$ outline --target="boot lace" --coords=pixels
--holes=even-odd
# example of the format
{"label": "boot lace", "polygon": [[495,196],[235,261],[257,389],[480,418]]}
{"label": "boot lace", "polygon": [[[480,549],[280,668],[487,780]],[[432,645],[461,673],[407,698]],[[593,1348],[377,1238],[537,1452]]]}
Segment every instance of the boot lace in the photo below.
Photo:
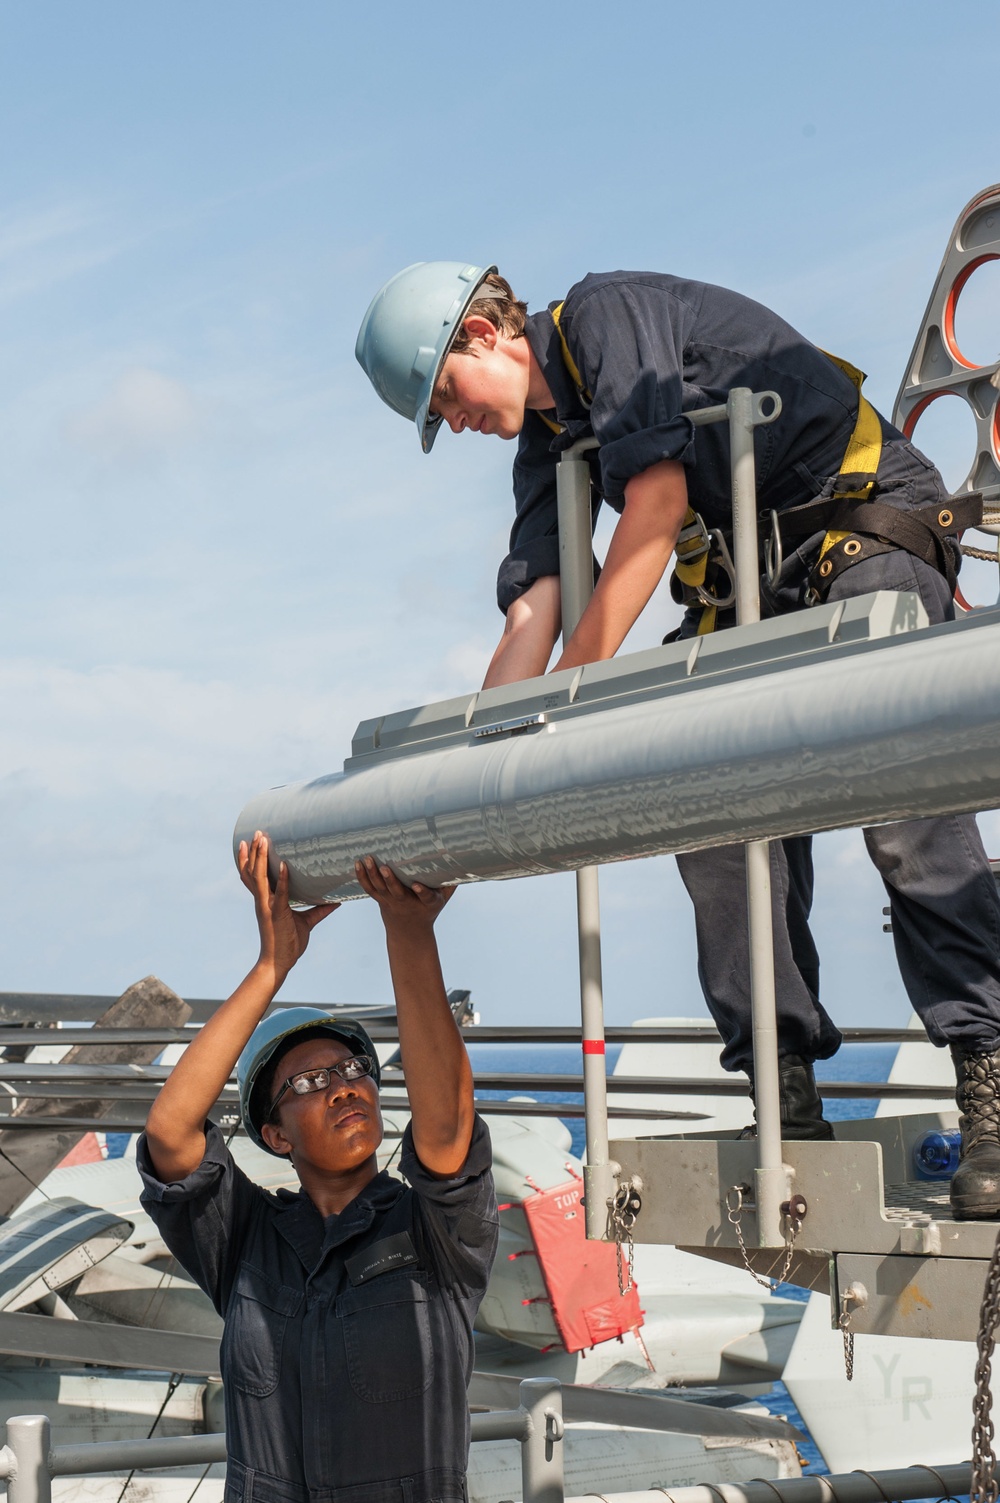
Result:
{"label": "boot lace", "polygon": [[956,1094],[957,1103],[962,1114],[963,1150],[965,1154],[983,1140],[1000,1141],[1000,1060],[996,1054],[963,1056],[961,1063],[961,1076]]}

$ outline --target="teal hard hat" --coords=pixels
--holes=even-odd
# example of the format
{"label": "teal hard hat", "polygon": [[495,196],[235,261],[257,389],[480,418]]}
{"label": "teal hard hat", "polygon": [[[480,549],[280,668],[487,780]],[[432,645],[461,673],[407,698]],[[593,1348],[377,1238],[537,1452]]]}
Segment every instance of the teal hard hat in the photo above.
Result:
{"label": "teal hard hat", "polygon": [[416,262],[390,279],[375,296],[362,322],[356,345],[356,357],[382,400],[400,415],[415,421],[424,453],[431,450],[442,419],[428,413],[437,378],[451,344],[486,277],[497,270],[496,266],[481,267],[455,261]]}
{"label": "teal hard hat", "polygon": [[281,1009],[265,1018],[255,1029],[239,1057],[236,1068],[241,1114],[246,1133],[257,1146],[269,1153],[274,1153],[263,1140],[259,1130],[261,1125],[259,1104],[253,1103],[254,1089],[264,1068],[290,1037],[299,1032],[321,1028],[346,1045],[356,1054],[368,1054],[373,1061],[375,1085],[380,1086],[380,1067],[374,1046],[364,1027],[354,1019],[335,1017],[318,1008],[301,1006]]}

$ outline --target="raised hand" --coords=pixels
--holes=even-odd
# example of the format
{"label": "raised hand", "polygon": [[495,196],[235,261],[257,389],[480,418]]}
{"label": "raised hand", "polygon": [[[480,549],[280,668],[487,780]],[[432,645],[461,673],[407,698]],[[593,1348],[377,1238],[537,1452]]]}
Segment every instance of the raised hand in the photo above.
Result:
{"label": "raised hand", "polygon": [[340,905],[336,903],[317,905],[307,910],[294,910],[289,906],[288,892],[289,880],[287,865],[281,861],[275,889],[271,890],[268,872],[268,837],[258,831],[249,847],[245,841],[239,843],[238,864],[241,879],[253,896],[260,939],[260,964],[274,969],[276,991],[306,949],[312,929]]}
{"label": "raised hand", "polygon": [[383,921],[388,929],[431,929],[438,915],[453,895],[455,888],[431,888],[419,883],[406,886],[388,865],[379,865],[373,855],[355,861],[355,870],[359,883],[365,892],[379,904]]}

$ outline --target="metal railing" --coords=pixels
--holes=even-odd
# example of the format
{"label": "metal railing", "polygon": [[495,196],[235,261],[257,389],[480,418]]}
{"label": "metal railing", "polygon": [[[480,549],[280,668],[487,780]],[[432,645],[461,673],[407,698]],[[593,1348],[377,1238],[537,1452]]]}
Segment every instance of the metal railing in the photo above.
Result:
{"label": "metal railing", "polygon": [[[8,1503],[51,1503],[53,1478],[190,1466],[206,1466],[227,1460],[224,1434],[70,1445],[51,1447],[51,1427],[47,1415],[13,1416],[6,1425],[6,1445],[0,1449],[0,1480],[6,1483]],[[715,1484],[602,1495],[603,1503],[652,1503],[657,1496],[673,1503],[776,1503],[851,1503],[882,1503],[929,1497],[957,1498],[969,1493],[971,1467],[969,1462],[934,1468],[922,1465],[892,1470]],[[592,1503],[594,1495],[566,1500],[563,1475],[561,1386],[556,1380],[524,1379],[520,1385],[520,1407],[514,1410],[471,1414],[472,1442],[514,1438],[521,1444],[522,1503]]]}
{"label": "metal railing", "polygon": [[[11,1416],[6,1425],[6,1443],[0,1450],[0,1480],[6,1482],[8,1503],[52,1503],[52,1479],[101,1473],[208,1465],[227,1460],[225,1434],[199,1435],[51,1446],[51,1422],[46,1415]],[[564,1431],[560,1382],[538,1378],[523,1380],[519,1387],[520,1404],[518,1409],[471,1414],[472,1442],[512,1439],[521,1444],[522,1497],[525,1503],[564,1503],[562,1439]]]}
{"label": "metal railing", "polygon": [[[789,1190],[782,1160],[769,843],[758,839],[746,844],[754,1070],[756,1087],[757,1167],[754,1177],[758,1241],[762,1247],[782,1245],[781,1205]],[[599,909],[598,868],[589,866],[576,872],[587,1155],[585,1209],[587,1237],[607,1236],[614,1203],[624,1188],[619,1185],[620,1166],[610,1161]],[[782,403],[775,392],[755,393],[743,387],[731,390],[726,403],[684,413],[694,427],[727,422],[730,434],[734,556],[737,624],[751,624],[760,621],[759,577],[754,429],[779,417]],[[591,474],[586,452],[599,446],[596,439],[586,437],[563,452],[556,470],[563,644],[568,642],[593,593]]]}
{"label": "metal railing", "polygon": [[[901,1503],[918,1498],[957,1499],[966,1495],[970,1482],[970,1463],[937,1466],[917,1465],[908,1468],[872,1472],[858,1471],[836,1475],[812,1475],[773,1480],[757,1479],[742,1483],[722,1483],[695,1485],[676,1489],[660,1488],[643,1492],[602,1495],[603,1503],[653,1503],[653,1499],[666,1498],[672,1503],[776,1503],[822,1503]],[[580,1498],[568,1498],[565,1503],[594,1503],[594,1494]]]}

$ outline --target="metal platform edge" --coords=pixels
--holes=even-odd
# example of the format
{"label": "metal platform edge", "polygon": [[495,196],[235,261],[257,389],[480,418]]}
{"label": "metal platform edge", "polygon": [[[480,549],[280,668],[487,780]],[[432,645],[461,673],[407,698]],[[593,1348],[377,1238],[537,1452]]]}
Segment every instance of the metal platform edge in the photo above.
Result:
{"label": "metal platform edge", "polygon": [[[999,1221],[955,1221],[950,1214],[947,1182],[925,1182],[911,1178],[910,1151],[914,1139],[929,1128],[955,1124],[956,1114],[941,1112],[837,1122],[837,1140],[782,1143],[792,1194],[804,1197],[806,1208],[794,1240],[787,1280],[830,1295],[832,1323],[848,1294],[854,1333],[974,1341],[986,1270],[1000,1231]],[[757,1159],[756,1142],[718,1135],[613,1140],[609,1145],[611,1160],[620,1166],[620,1182],[641,1183],[641,1207],[633,1230],[637,1243],[668,1244],[775,1279],[783,1276],[785,1249],[761,1245],[752,1190]],[[732,1212],[735,1208],[747,1254],[744,1258]]]}

